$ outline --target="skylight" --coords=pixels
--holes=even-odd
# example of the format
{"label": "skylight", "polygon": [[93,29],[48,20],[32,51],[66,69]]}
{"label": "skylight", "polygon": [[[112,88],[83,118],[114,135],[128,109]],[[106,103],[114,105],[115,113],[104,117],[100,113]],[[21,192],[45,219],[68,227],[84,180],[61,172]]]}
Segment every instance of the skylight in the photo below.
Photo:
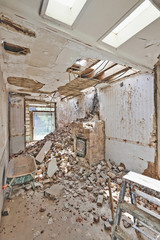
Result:
{"label": "skylight", "polygon": [[138,7],[127,17],[115,28],[114,28],[112,32],[107,35],[102,41],[116,48],[123,44],[125,42],[132,37],[137,33],[154,21],[158,18],[160,17],[160,12],[154,5],[153,6],[149,0],[146,0]]}
{"label": "skylight", "polygon": [[75,0],[56,0],[56,2],[62,3],[60,4],[70,7],[68,8],[72,8],[73,4],[74,4]]}
{"label": "skylight", "polygon": [[44,12],[44,15],[42,12],[42,16],[43,14],[45,18],[46,17],[50,19],[53,19],[59,22],[72,26],[79,14],[82,9],[87,1],[88,0],[49,0],[48,3],[48,4]]}

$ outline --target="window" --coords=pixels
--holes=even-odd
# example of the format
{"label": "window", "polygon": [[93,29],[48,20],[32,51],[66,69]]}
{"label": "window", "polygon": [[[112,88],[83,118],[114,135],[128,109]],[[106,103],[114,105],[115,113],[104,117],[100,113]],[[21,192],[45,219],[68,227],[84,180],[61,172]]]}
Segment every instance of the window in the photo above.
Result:
{"label": "window", "polygon": [[112,30],[112,32],[107,35],[102,41],[105,43],[110,45],[116,48],[123,44],[125,42],[147,26],[158,18],[160,17],[160,11],[148,0],[146,0],[138,7],[127,17],[116,27]]}
{"label": "window", "polygon": [[46,8],[45,5],[42,6],[41,15],[50,19],[53,19],[59,22],[61,22],[70,26],[72,26],[79,14],[82,9],[87,1],[88,0],[49,0]]}
{"label": "window", "polygon": [[39,140],[43,139],[46,135],[54,131],[55,129],[55,116],[54,112],[40,112],[36,111],[38,112],[33,112],[33,140]]}

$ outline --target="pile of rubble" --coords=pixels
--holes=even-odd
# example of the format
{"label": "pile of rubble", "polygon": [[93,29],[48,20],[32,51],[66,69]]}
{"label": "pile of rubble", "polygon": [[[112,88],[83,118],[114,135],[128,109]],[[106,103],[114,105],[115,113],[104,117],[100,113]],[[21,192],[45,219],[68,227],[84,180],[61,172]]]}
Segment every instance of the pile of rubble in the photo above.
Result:
{"label": "pile of rubble", "polygon": [[[63,209],[70,212],[70,207],[74,205],[70,200],[77,199],[75,209],[81,215],[75,220],[80,222],[87,217],[86,216],[81,208],[82,203],[88,202],[96,204],[97,208],[108,205],[109,201],[109,189],[107,181],[110,177],[111,181],[112,194],[114,203],[114,211],[116,210],[122,177],[127,172],[123,163],[117,166],[112,162],[108,161],[102,161],[96,165],[92,166],[82,158],[78,157],[74,151],[73,147],[72,130],[72,124],[50,134],[42,140],[26,148],[24,152],[18,154],[28,154],[35,157],[37,165],[37,169],[35,185],[37,189],[39,188],[44,192],[44,196],[52,200],[59,201],[61,195],[65,199]],[[103,213],[100,217],[96,207],[91,207],[88,203],[88,208],[85,212],[93,212],[93,222],[97,223],[101,218],[104,222],[104,228],[111,231],[111,227],[108,223],[108,217]],[[143,202],[139,198],[138,202],[142,205],[147,205],[149,209],[156,209],[157,207],[152,204]],[[124,220],[123,223],[125,227],[132,226]],[[125,200],[130,201],[129,189]]]}

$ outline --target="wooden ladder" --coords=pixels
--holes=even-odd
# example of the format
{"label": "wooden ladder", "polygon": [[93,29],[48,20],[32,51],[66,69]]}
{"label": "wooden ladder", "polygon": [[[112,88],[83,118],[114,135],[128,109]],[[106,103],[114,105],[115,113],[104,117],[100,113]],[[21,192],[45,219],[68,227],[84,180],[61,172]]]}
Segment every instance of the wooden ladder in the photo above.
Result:
{"label": "wooden ladder", "polygon": [[[136,196],[138,196],[151,202],[159,206],[160,206],[160,181],[134,172],[130,172],[125,175],[122,179],[122,184],[121,188],[117,207],[117,211],[114,223],[112,234],[112,240],[120,239],[121,240],[134,240],[131,236],[121,229],[123,228],[120,227],[120,223],[122,212],[122,211],[126,212],[133,216],[134,220],[132,227],[143,234],[149,239],[152,240],[156,240],[160,239],[160,215],[159,215],[148,209],[140,205],[136,204]],[[131,199],[131,203],[127,203],[124,199],[126,190],[126,185],[129,184],[129,190]],[[138,228],[139,224],[151,230],[156,234],[156,238],[154,238],[146,232],[139,227]]]}

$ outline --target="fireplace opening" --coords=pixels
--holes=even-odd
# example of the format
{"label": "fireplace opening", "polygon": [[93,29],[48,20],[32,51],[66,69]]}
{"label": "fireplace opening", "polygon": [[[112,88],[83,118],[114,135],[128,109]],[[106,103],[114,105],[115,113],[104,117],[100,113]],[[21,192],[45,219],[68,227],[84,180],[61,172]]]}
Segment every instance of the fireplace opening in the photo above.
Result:
{"label": "fireplace opening", "polygon": [[80,138],[81,137],[76,137],[76,155],[80,157],[83,157],[83,159],[86,155],[86,139]]}

